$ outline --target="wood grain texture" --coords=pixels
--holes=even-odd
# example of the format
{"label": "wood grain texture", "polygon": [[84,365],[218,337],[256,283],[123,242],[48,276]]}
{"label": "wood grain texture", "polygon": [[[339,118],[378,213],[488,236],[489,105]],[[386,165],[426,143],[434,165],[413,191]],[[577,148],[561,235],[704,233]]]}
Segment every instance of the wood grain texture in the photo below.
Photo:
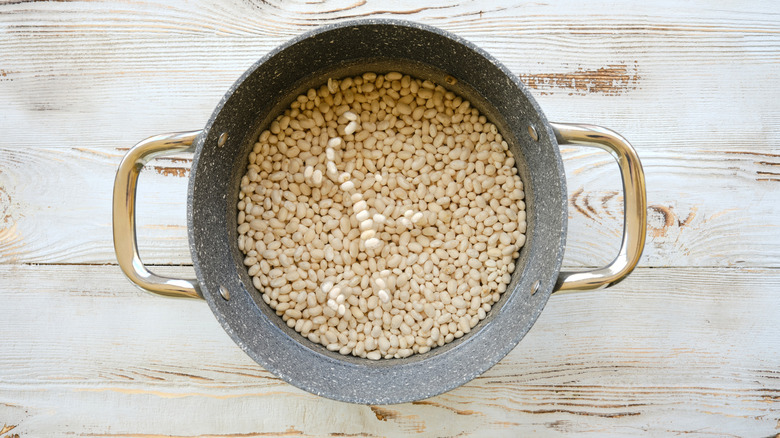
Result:
{"label": "wood grain texture", "polygon": [[[537,3],[495,0],[478,2],[329,0],[307,1],[256,0],[139,2],[131,1],[58,2],[0,1],[0,375],[0,438],[61,437],[470,436],[774,436],[780,433],[780,231],[780,67],[780,10],[774,1],[633,2],[615,1]],[[604,291],[553,296],[535,326],[514,351],[481,377],[446,394],[412,404],[361,407],[322,399],[294,388],[255,364],[224,333],[204,303],[157,298],[134,289],[115,264],[111,233],[111,192],[117,164],[129,146],[150,135],[201,128],[226,90],[253,63],[282,42],[317,26],[348,19],[374,17],[409,19],[443,28],[478,44],[500,60],[529,87],[551,121],[601,124],[620,132],[636,146],[648,177],[648,242],[639,268],[620,285]],[[569,147],[561,149],[567,172],[570,217],[565,266],[598,266],[610,261],[617,250],[622,220],[622,194],[616,166],[605,152]],[[142,258],[163,274],[191,277],[190,260],[186,239],[186,185],[190,156],[176,156],[150,162],[139,183],[138,229]]]}
{"label": "wood grain texture", "polygon": [[[668,149],[646,151],[642,158],[647,177],[648,197],[648,242],[640,266],[780,266],[780,190],[777,181],[767,181],[764,172],[780,166],[780,157],[748,151],[695,151],[689,156]],[[110,149],[0,148],[0,263],[115,263],[111,224],[111,197],[116,168],[124,152]],[[587,148],[566,148],[562,150],[567,173],[570,221],[565,265],[576,267],[605,265],[617,254],[622,231],[623,197],[618,167],[607,153]],[[159,159],[147,166],[140,179],[137,210],[139,242],[143,259],[152,264],[191,264],[186,234],[186,179],[191,160],[182,156]]]}
{"label": "wood grain texture", "polygon": [[517,2],[456,3],[399,1],[391,3],[338,0],[314,3],[242,1],[219,2],[169,2],[159,4],[112,1],[93,3],[7,2],[0,5],[4,32],[0,36],[0,99],[13,110],[5,113],[4,143],[10,147],[49,145],[56,147],[126,147],[147,136],[168,131],[195,129],[203,125],[228,86],[250,65],[280,43],[316,26],[350,18],[367,17],[404,18],[437,26],[471,40],[493,54],[531,86],[550,119],[604,124],[624,133],[643,149],[669,146],[696,150],[703,142],[710,146],[768,148],[777,144],[780,118],[776,110],[780,35],[773,2],[727,3],[696,2],[680,5],[673,2],[616,5],[611,2],[556,2],[555,6]]}
{"label": "wood grain texture", "polygon": [[[5,303],[0,328],[0,422],[16,425],[20,436],[269,436],[324,436],[342,434],[361,436],[452,436],[464,433],[476,436],[515,436],[531,433],[549,434],[631,435],[643,432],[668,435],[677,433],[766,436],[778,430],[780,343],[776,342],[776,311],[780,306],[780,271],[773,269],[639,269],[623,283],[607,291],[553,296],[531,332],[505,359],[478,379],[449,393],[421,402],[388,406],[359,406],[317,398],[286,384],[256,365],[226,336],[203,302],[157,298],[137,291],[115,269],[98,266],[16,266],[0,265],[0,301]],[[183,275],[183,268],[164,268],[165,273]]]}

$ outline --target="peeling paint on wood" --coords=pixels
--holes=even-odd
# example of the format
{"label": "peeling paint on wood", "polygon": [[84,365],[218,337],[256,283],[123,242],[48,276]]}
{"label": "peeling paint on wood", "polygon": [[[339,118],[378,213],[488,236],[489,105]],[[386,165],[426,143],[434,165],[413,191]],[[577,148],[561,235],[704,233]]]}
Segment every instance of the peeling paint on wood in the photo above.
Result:
{"label": "peeling paint on wood", "polygon": [[189,169],[185,168],[178,167],[154,166],[154,169],[158,174],[166,176],[185,177],[189,177]]}
{"label": "peeling paint on wood", "polygon": [[379,421],[386,421],[390,419],[394,419],[399,416],[398,412],[383,407],[377,406],[369,406],[369,407]]}
{"label": "peeling paint on wood", "polygon": [[585,95],[593,93],[616,96],[639,88],[640,79],[638,61],[632,63],[610,64],[606,66],[593,69],[578,68],[574,71],[559,73],[547,73],[519,74],[520,78],[529,88],[540,91],[543,96],[555,89],[570,90],[569,95]]}

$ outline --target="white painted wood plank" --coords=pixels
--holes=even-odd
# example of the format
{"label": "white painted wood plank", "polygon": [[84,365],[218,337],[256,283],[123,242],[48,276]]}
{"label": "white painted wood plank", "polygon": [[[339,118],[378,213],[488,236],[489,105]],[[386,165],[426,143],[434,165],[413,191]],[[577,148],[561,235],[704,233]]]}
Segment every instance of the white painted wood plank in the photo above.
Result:
{"label": "white painted wood plank", "polygon": [[[686,156],[670,149],[645,151],[642,157],[647,177],[649,238],[640,266],[780,266],[780,192],[777,178],[766,174],[780,167],[780,154],[764,154],[747,150],[712,151],[700,150]],[[110,149],[0,148],[0,244],[0,263],[115,263],[111,223],[112,186],[119,160],[124,152]],[[585,148],[564,148],[563,154],[567,171],[570,221],[566,259],[566,266],[596,266],[608,263],[617,252],[622,230],[622,191],[617,166],[607,153]],[[191,162],[185,157],[156,160],[141,174],[138,197],[139,242],[143,259],[152,264],[191,264],[186,235],[186,178]]]}
{"label": "white painted wood plank", "polygon": [[376,16],[415,20],[447,29],[485,48],[530,84],[550,119],[603,124],[619,130],[643,148],[671,146],[689,151],[705,145],[722,149],[737,145],[765,148],[778,144],[780,120],[776,107],[780,74],[780,20],[773,2],[724,3],[698,2],[682,5],[672,2],[653,2],[645,5],[590,2],[585,10],[579,1],[557,2],[553,5],[496,2],[460,3],[435,2],[422,6],[413,1],[373,2],[324,1],[315,6],[301,3],[269,4],[261,2],[167,2],[160,5],[115,1],[96,5],[88,3],[11,3],[0,5],[0,51],[4,60],[0,73],[0,97],[9,110],[3,112],[4,146],[123,147],[151,134],[201,127],[228,86],[251,64],[280,43],[315,26],[349,18]]}
{"label": "white painted wood plank", "polygon": [[[0,301],[4,306],[0,331],[0,421],[14,426],[19,436],[238,436],[355,434],[361,436],[454,436],[460,434],[495,436],[586,434],[593,436],[670,435],[686,432],[693,436],[765,436],[777,433],[780,361],[776,311],[780,306],[780,272],[776,269],[639,269],[628,280],[609,290],[553,296],[533,329],[510,355],[478,379],[458,389],[419,403],[377,407],[357,406],[313,397],[275,378],[244,355],[223,332],[203,302],[157,298],[134,290],[114,266],[11,266],[0,267]],[[183,275],[183,268],[166,268],[165,273]]]}

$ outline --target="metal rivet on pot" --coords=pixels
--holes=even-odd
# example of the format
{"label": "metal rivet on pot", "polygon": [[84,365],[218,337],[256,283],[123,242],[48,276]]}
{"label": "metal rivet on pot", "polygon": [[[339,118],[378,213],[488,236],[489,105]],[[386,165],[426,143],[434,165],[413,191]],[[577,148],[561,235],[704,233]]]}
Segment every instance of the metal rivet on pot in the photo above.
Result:
{"label": "metal rivet on pot", "polygon": [[224,286],[220,286],[219,289],[220,294],[226,301],[230,300],[230,294],[228,290]]}
{"label": "metal rivet on pot", "polygon": [[540,287],[540,282],[538,279],[532,286],[531,291],[531,295],[535,294],[539,289]]}
{"label": "metal rivet on pot", "polygon": [[537,141],[538,139],[538,134],[534,126],[533,125],[529,125],[527,129],[529,134],[534,141]]}
{"label": "metal rivet on pot", "polygon": [[218,147],[222,147],[225,143],[228,137],[228,133],[226,132],[222,132],[224,133],[221,133],[218,139],[217,145]]}

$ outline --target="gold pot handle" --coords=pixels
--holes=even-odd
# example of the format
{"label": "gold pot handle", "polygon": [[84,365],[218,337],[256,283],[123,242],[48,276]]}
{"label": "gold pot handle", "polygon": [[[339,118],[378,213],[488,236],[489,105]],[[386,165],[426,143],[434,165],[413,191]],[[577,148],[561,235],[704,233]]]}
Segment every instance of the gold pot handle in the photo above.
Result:
{"label": "gold pot handle", "polygon": [[647,206],[645,180],[643,169],[635,150],[628,141],[614,131],[599,126],[579,124],[550,123],[559,145],[573,145],[597,147],[610,153],[617,161],[620,169],[624,194],[624,221],[621,247],[617,256],[607,267],[581,272],[561,271],[553,291],[560,292],[578,290],[592,290],[617,284],[635,268],[643,251],[646,237],[647,215],[646,210]]}
{"label": "gold pot handle", "polygon": [[137,183],[140,171],[147,162],[159,156],[192,151],[192,143],[200,131],[191,131],[158,135],[146,139],[135,145],[125,156],[120,163],[115,180],[113,198],[113,231],[114,245],[118,263],[125,275],[138,287],[149,292],[170,297],[203,298],[197,280],[167,278],[152,273],[145,267],[139,256],[136,237],[135,211]]}

